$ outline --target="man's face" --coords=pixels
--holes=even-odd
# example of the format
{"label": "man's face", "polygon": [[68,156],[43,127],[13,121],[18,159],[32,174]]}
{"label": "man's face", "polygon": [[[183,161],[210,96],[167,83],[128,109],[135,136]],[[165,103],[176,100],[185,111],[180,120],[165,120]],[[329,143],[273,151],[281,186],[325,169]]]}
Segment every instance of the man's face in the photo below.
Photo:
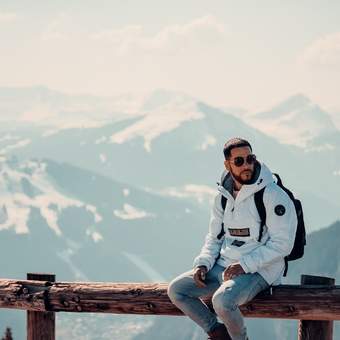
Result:
{"label": "man's face", "polygon": [[[231,150],[231,156],[226,160],[224,162],[226,169],[229,170],[235,180],[242,184],[247,184],[251,183],[254,170],[254,162],[250,165],[246,160],[247,156],[252,154],[250,148],[247,146],[243,147],[236,147]],[[244,162],[242,166],[237,166],[234,164],[237,157],[242,157]]]}

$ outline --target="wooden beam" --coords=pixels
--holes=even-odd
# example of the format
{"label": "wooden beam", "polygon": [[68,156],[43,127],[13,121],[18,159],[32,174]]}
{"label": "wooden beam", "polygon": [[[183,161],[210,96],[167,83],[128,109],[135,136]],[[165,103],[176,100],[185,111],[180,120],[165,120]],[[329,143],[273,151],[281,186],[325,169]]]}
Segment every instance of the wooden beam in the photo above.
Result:
{"label": "wooden beam", "polygon": [[[13,308],[39,311],[84,312],[122,314],[167,315],[184,315],[171,302],[167,295],[167,283],[125,283],[61,282],[0,279],[0,308]],[[241,310],[245,317],[309,320],[340,320],[340,286],[304,285],[281,285],[273,288],[272,293],[268,290],[262,292],[249,303],[241,306]],[[211,306],[210,298],[208,297],[203,300]],[[48,289],[48,294],[44,293]]]}

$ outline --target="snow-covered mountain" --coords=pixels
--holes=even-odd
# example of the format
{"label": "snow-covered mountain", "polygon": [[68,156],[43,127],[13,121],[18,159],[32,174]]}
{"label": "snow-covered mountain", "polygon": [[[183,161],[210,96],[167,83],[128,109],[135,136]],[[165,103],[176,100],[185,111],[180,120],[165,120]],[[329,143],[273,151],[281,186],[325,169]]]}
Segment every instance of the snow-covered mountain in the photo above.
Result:
{"label": "snow-covered mountain", "polygon": [[[247,115],[246,120],[253,126],[265,133],[279,140],[281,143],[295,145],[306,148],[313,139],[325,136],[335,133],[338,130],[332,120],[331,115],[315,104],[308,98],[300,93],[287,99],[281,103],[267,111],[257,113],[253,115]],[[323,146],[327,148],[328,145]]]}
{"label": "snow-covered mountain", "polygon": [[[42,218],[46,220],[47,224],[55,233],[58,237],[62,235],[61,229],[58,223],[58,217],[64,210],[72,208],[83,209],[89,212],[92,216],[95,224],[101,221],[102,217],[97,212],[95,206],[67,197],[57,190],[48,175],[46,167],[47,163],[30,161],[20,165],[14,161],[0,163],[0,191],[2,207],[2,215],[0,227],[0,231],[3,230],[13,228],[17,234],[29,233],[28,225],[31,209],[37,209]],[[100,234],[94,230],[91,234],[95,241],[100,239]]]}
{"label": "snow-covered mountain", "polygon": [[[65,164],[60,164],[47,160],[33,160],[22,162],[12,159],[1,163],[0,172],[1,203],[0,208],[0,248],[3,255],[0,259],[0,277],[21,278],[28,272],[51,272],[56,274],[58,280],[73,281],[95,281],[168,282],[178,271],[191,269],[193,259],[197,254],[203,242],[208,222],[208,210],[178,198],[168,198],[138,189],[128,184],[115,182],[100,175]],[[129,337],[121,337],[128,339],[150,327],[153,322],[141,322],[137,319]],[[62,339],[68,339],[67,334],[75,334],[76,330],[66,328],[71,324],[66,315],[61,321],[64,331]],[[109,331],[110,318],[97,317],[98,324],[108,328],[106,339],[115,334]],[[15,338],[23,338],[24,324],[17,321],[12,328],[16,331]],[[121,334],[125,334],[127,327],[132,327],[132,322],[116,316],[121,323]],[[0,326],[5,326],[8,319],[6,310],[0,310]],[[79,324],[86,328],[85,317]],[[11,254],[10,264],[4,254]],[[181,242],[177,241],[181,234]]]}
{"label": "snow-covered mountain", "polygon": [[[101,143],[107,142],[122,143],[140,137],[144,139],[144,147],[150,151],[152,141],[163,134],[175,129],[184,123],[193,120],[204,119],[204,114],[197,107],[198,99],[183,93],[161,89],[149,93],[139,94],[130,94],[108,97],[102,97],[87,95],[71,95],[52,90],[42,86],[22,88],[10,88],[0,87],[0,120],[3,124],[14,123],[19,126],[45,126],[44,135],[58,133],[61,129],[76,128],[100,127],[107,124],[132,117],[143,117],[134,124],[119,132],[110,136],[104,136],[96,142]],[[225,106],[222,111],[241,119],[247,124],[252,126],[277,140],[281,143],[306,147],[312,139],[339,131],[333,122],[334,116],[322,109],[303,94],[296,94],[266,111],[254,113],[248,112],[244,109]],[[215,142],[213,136],[206,136],[205,144],[211,144]]]}
{"label": "snow-covered mountain", "polygon": [[[241,119],[234,115],[196,100],[181,93],[159,90],[144,98],[139,107],[138,114],[131,116],[121,112],[119,118],[112,115],[113,119],[98,126],[89,126],[81,128],[53,128],[40,124],[29,124],[7,127],[4,123],[0,127],[0,158],[6,159],[12,155],[17,156],[19,160],[48,158],[60,162],[66,162],[125,183],[149,190],[169,195],[178,195],[195,198],[207,203],[223,169],[223,157],[222,148],[225,141],[232,136],[244,136],[253,143],[255,153],[274,171],[279,172],[285,182],[303,200],[310,230],[328,225],[339,217],[340,207],[337,198],[340,194],[340,186],[337,180],[340,173],[340,150],[339,146],[340,134],[336,129],[333,134],[323,134],[309,141],[306,148],[283,144],[250,125],[247,119]],[[307,117],[308,107],[313,107],[306,98],[297,96],[277,110],[274,120],[289,110],[305,105],[305,118]],[[324,130],[332,129],[325,117]],[[316,126],[315,115],[311,114],[311,125]],[[275,125],[280,132],[280,125]],[[111,119],[108,114],[105,119]],[[51,93],[47,98],[53,97]]]}

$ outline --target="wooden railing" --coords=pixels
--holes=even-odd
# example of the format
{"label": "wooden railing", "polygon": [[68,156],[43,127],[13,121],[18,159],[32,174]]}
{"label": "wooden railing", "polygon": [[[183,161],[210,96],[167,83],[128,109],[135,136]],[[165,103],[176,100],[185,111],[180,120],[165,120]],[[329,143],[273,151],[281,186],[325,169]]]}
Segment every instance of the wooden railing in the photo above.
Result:
{"label": "wooden railing", "polygon": [[[83,312],[124,314],[163,315],[183,315],[181,311],[172,304],[167,295],[168,283],[118,283],[84,282],[55,282],[55,276],[51,274],[27,274],[27,280],[0,279],[0,308],[6,308],[27,310],[27,340],[55,340],[55,312],[70,312],[79,313]],[[259,294],[250,302],[239,307],[245,317],[291,319],[299,319],[298,340],[331,340],[333,335],[333,320],[340,320],[340,286],[334,286],[334,279],[323,277],[302,275],[300,285],[284,285],[276,286]],[[210,298],[203,299],[211,309],[213,309]]]}

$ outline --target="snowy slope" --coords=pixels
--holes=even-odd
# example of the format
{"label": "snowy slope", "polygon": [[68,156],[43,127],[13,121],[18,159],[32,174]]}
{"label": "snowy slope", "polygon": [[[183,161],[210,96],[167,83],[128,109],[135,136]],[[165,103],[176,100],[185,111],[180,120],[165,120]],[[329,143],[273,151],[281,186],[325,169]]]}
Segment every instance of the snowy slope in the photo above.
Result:
{"label": "snowy slope", "polygon": [[[211,198],[210,189],[214,187],[223,169],[223,160],[222,147],[227,139],[236,136],[243,136],[250,140],[259,159],[263,160],[272,170],[280,173],[287,184],[307,202],[306,215],[311,222],[311,229],[329,224],[339,217],[339,204],[337,198],[340,194],[340,186],[337,180],[340,173],[340,132],[335,129],[326,113],[304,96],[298,95],[291,98],[272,109],[254,116],[253,120],[242,111],[231,108],[231,113],[206,104],[182,93],[161,90],[157,90],[139,100],[132,96],[126,96],[122,99],[112,98],[110,103],[114,104],[122,110],[120,118],[96,127],[52,129],[38,124],[28,124],[14,128],[6,128],[0,125],[0,159],[15,155],[21,160],[46,157],[59,162],[67,162],[125,183],[169,196],[179,196],[208,204]],[[74,100],[101,104],[100,99],[91,97],[67,98],[59,94],[61,98],[45,89],[37,98],[43,99],[58,108]],[[141,212],[136,207],[131,208],[128,203],[116,209],[116,214],[127,219],[131,216],[153,216],[150,212]],[[33,98],[38,89],[33,89],[27,93],[22,89],[19,98],[24,103]],[[100,119],[111,117],[103,111],[96,111],[93,105],[94,111],[86,118],[93,119],[98,112]],[[128,101],[139,113],[133,116],[127,114]],[[322,207],[322,215],[317,211],[315,207]],[[61,110],[61,118],[65,114]]]}
{"label": "snowy slope", "polygon": [[[8,88],[0,87],[0,121],[4,124],[10,124],[25,127],[29,124],[33,127],[43,126],[47,128],[42,132],[45,137],[59,132],[64,129],[102,127],[108,124],[133,117],[141,117],[133,124],[110,135],[104,135],[97,139],[97,143],[125,143],[139,137],[144,140],[143,146],[149,153],[154,140],[165,134],[178,128],[187,122],[198,120],[203,120],[207,117],[198,107],[199,99],[190,96],[183,93],[161,89],[149,93],[137,94],[127,94],[109,97],[99,97],[87,95],[70,95],[51,90],[42,86],[22,88]],[[305,147],[312,139],[337,131],[336,127],[332,120],[334,116],[322,109],[303,94],[296,94],[264,112],[250,113],[241,108],[223,107],[224,112],[230,114],[283,143]],[[214,135],[207,134],[202,142],[202,149],[217,142]],[[11,138],[10,134],[6,138]],[[8,147],[18,147],[13,145]]]}
{"label": "snowy slope", "polygon": [[315,104],[308,98],[302,94],[298,94],[289,98],[276,106],[267,111],[254,114],[246,117],[247,122],[267,134],[276,138],[282,143],[296,145],[302,147],[306,147],[315,138],[336,132],[338,130],[332,120],[331,115]]}
{"label": "snowy slope", "polygon": [[[73,281],[103,281],[166,282],[178,272],[189,269],[202,244],[207,229],[208,217],[208,209],[199,208],[188,201],[182,201],[177,198],[168,198],[135,188],[131,185],[115,182],[98,174],[65,164],[60,164],[47,160],[33,160],[21,162],[13,158],[1,163],[0,234],[0,248],[3,254],[11,254],[10,267],[6,256],[0,256],[0,277],[24,278],[26,272],[51,272],[56,274],[58,280]],[[81,320],[66,316],[61,318],[60,339],[68,339],[79,334],[80,329],[87,329],[90,338],[94,340],[97,329],[104,328],[103,339],[115,337],[129,339],[152,326],[153,321],[146,322],[135,318],[114,317],[120,326],[111,328],[112,319],[94,316],[89,320],[85,318]],[[23,338],[24,323],[19,321],[11,327],[16,331],[16,338]],[[9,319],[4,309],[0,313],[0,326],[3,327],[2,321]],[[95,318],[98,327],[88,327]],[[128,329],[132,332],[127,338],[125,333]],[[181,242],[177,241],[181,234]],[[72,325],[78,325],[76,330]]]}
{"label": "snowy slope", "polygon": [[[262,160],[274,171],[279,172],[289,186],[307,202],[306,215],[313,229],[332,223],[338,217],[339,205],[337,198],[340,193],[340,186],[337,181],[340,171],[340,134],[337,130],[332,134],[325,132],[333,129],[326,116],[313,108],[309,100],[301,96],[292,98],[272,112],[262,113],[262,121],[273,121],[275,136],[281,131],[286,131],[301,141],[300,130],[294,128],[299,125],[294,121],[300,117],[306,118],[309,113],[313,119],[300,124],[303,128],[308,125],[311,130],[310,136],[319,136],[304,141],[307,145],[303,148],[281,143],[250,125],[247,119],[242,120],[238,117],[177,92],[158,90],[143,99],[139,108],[139,115],[115,121],[96,127],[64,129],[51,133],[42,126],[28,125],[24,128],[8,129],[0,127],[0,159],[15,155],[21,160],[46,157],[59,162],[67,162],[125,183],[169,196],[186,197],[193,202],[199,200],[206,205],[212,200],[208,190],[213,189],[223,169],[223,158],[222,147],[227,139],[236,136],[243,136],[250,140],[258,157]],[[138,207],[130,208],[131,204],[127,203],[115,209],[115,215],[128,219],[132,216],[153,216],[151,211],[142,212]],[[294,112],[286,117],[288,124],[283,124],[280,117],[288,112]],[[322,215],[317,211],[316,207],[322,207]],[[329,181],[329,177],[336,181]]]}
{"label": "snowy slope", "polygon": [[34,161],[30,161],[19,165],[15,162],[0,162],[0,191],[2,207],[2,222],[0,225],[0,231],[6,229],[14,228],[16,233],[29,233],[28,222],[31,211],[31,209],[38,209],[41,215],[46,221],[48,225],[55,233],[59,237],[62,233],[58,221],[58,216],[64,210],[71,207],[78,208],[83,208],[91,213],[96,223],[100,222],[102,218],[97,212],[95,207],[75,199],[68,197],[60,192],[53,184],[46,170],[46,163]]}
{"label": "snowy slope", "polygon": [[[42,236],[47,234],[52,243],[50,249],[63,260],[76,277],[94,276],[84,266],[84,258],[78,258],[79,263],[73,259],[82,253],[87,259],[94,255],[87,250],[97,248],[100,253],[121,254],[130,266],[139,268],[140,272],[150,280],[161,277],[163,274],[155,274],[161,269],[162,255],[144,261],[142,257],[137,261],[135,257],[152,250],[161,254],[165,246],[161,242],[166,239],[168,246],[181,247],[176,241],[175,237],[168,239],[172,235],[179,233],[180,225],[187,225],[186,230],[181,229],[184,241],[191,238],[191,231],[195,230],[198,235],[205,230],[205,224],[199,223],[200,227],[196,224],[203,216],[208,214],[208,207],[200,208],[187,199],[182,201],[177,197],[169,198],[144,190],[137,189],[130,185],[118,183],[96,174],[65,164],[60,164],[46,160],[33,160],[22,162],[12,159],[1,163],[0,188],[1,192],[0,213],[0,235],[17,235],[22,241],[36,236],[36,229],[43,230]],[[121,277],[127,277],[123,262],[115,274]],[[176,251],[180,252],[189,252],[198,246],[189,245]],[[166,262],[169,262],[168,271],[173,264],[164,253]],[[155,239],[159,240],[159,244],[148,245]],[[132,277],[139,274],[131,272]],[[143,239],[145,244],[138,242]],[[175,227],[172,221],[177,221]]]}
{"label": "snowy slope", "polygon": [[[206,116],[200,111],[199,111],[196,105],[197,101],[189,97],[176,93],[167,96],[167,93],[163,91],[155,91],[146,101],[143,106],[141,111],[144,114],[142,119],[122,130],[112,135],[110,138],[110,143],[117,143],[121,144],[137,137],[142,137],[144,140],[144,146],[147,151],[151,153],[151,145],[152,141],[164,134],[174,130],[186,122],[202,119]],[[210,142],[211,144],[211,138],[204,142],[205,145]]]}

